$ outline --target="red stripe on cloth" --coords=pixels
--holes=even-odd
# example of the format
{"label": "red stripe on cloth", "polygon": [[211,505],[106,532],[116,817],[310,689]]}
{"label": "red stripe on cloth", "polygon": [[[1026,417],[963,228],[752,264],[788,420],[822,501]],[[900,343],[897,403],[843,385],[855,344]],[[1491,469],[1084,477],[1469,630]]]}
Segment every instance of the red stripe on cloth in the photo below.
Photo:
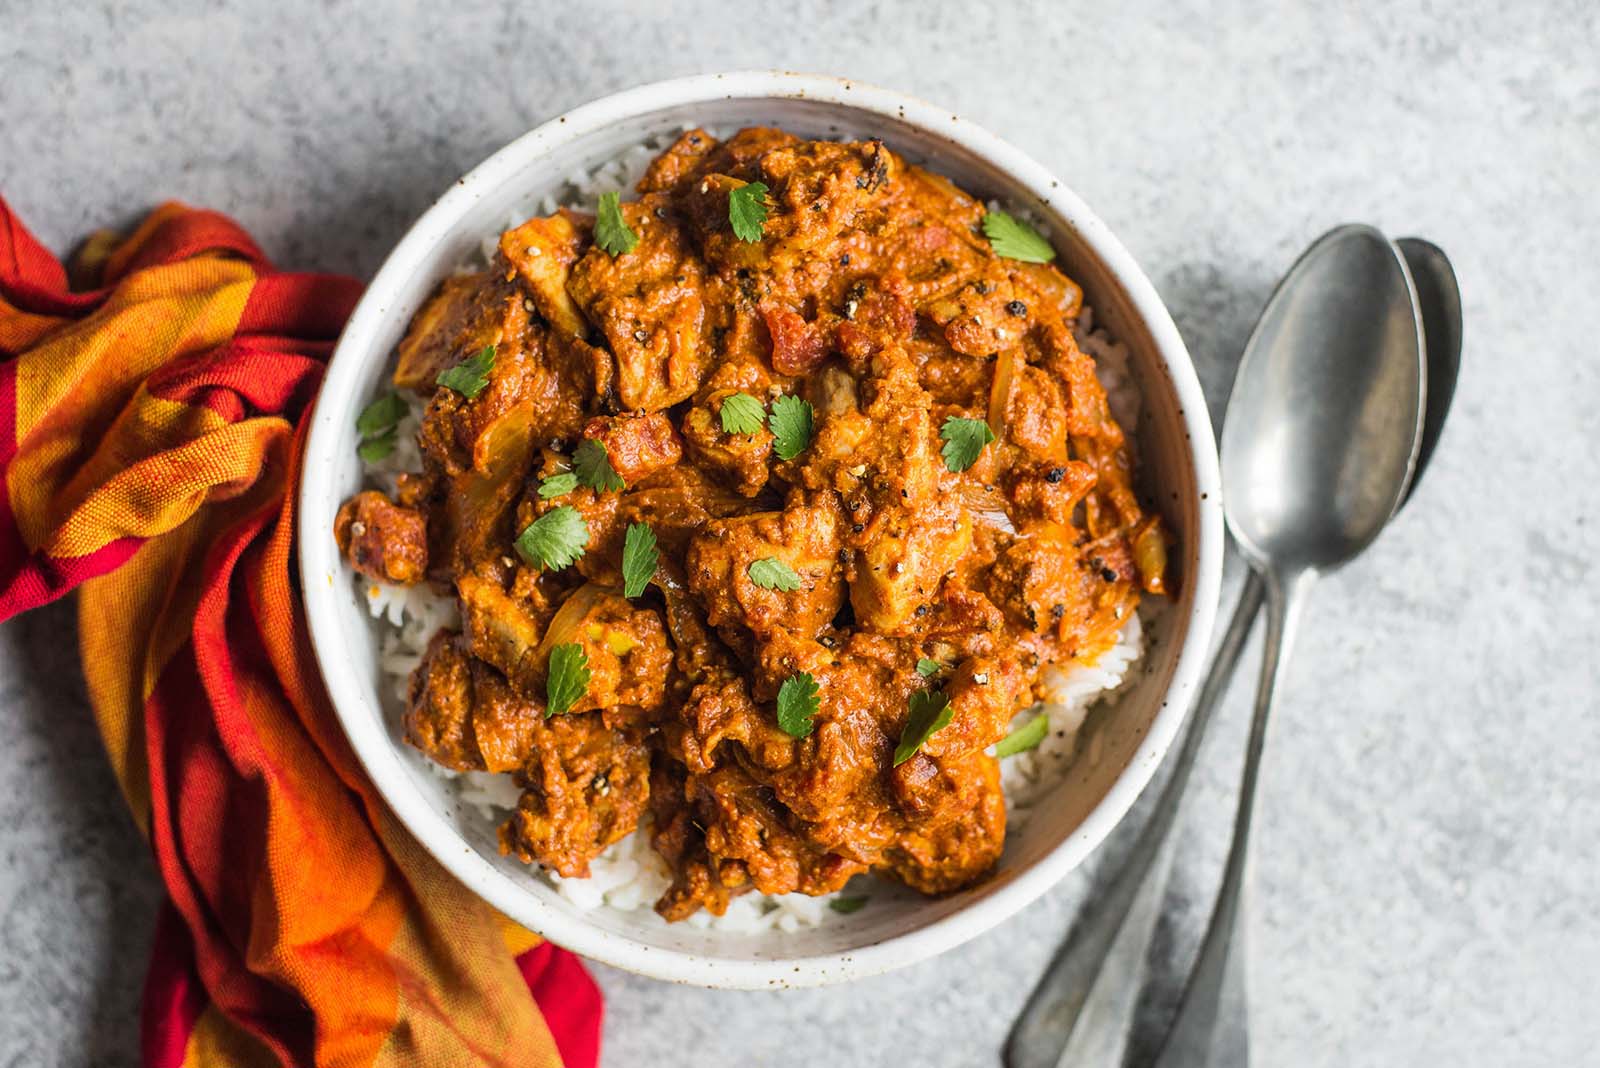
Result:
{"label": "red stripe on cloth", "polygon": [[296,346],[304,344],[303,339],[320,337],[333,338],[338,336],[365,287],[357,280],[343,276],[303,273],[269,274],[258,279],[250,294],[236,330],[237,335],[289,335]]}
{"label": "red stripe on cloth", "polygon": [[[181,213],[162,220],[125,261],[114,258],[103,282],[109,285],[143,268],[179,262],[209,252],[222,251],[236,255],[248,262],[259,274],[272,269],[264,253],[248,234],[229,218],[214,211],[184,208]],[[157,215],[182,206],[169,203],[157,211]]]}
{"label": "red stripe on cloth", "polygon": [[0,364],[0,473],[18,452],[17,427],[17,405],[16,360]]}
{"label": "red stripe on cloth", "polygon": [[[110,290],[106,288],[72,293],[62,263],[41,244],[0,197],[0,289],[18,307],[33,314],[78,316],[98,305]],[[143,268],[177,262],[209,252],[224,252],[241,257],[259,273],[271,271],[271,264],[250,235],[225,215],[208,210],[182,209],[180,205],[168,204],[154,214],[171,213],[145,234],[126,260],[114,260],[103,281],[107,287],[124,277]]]}
{"label": "red stripe on cloth", "polygon": [[193,942],[180,916],[169,901],[164,901],[159,909],[154,940],[141,1003],[140,1020],[141,1024],[140,1045],[144,1068],[182,1068],[188,1041],[205,1006],[206,996],[195,970]]}
{"label": "red stripe on cloth", "polygon": [[278,349],[263,348],[257,341],[235,339],[213,350],[174,363],[151,374],[145,385],[152,397],[210,408],[231,423],[253,414],[297,411],[313,397],[325,366],[321,360]]}
{"label": "red stripe on cloth", "polygon": [[516,963],[549,1029],[566,1068],[595,1068],[599,1063],[604,1004],[599,987],[576,956],[548,942],[544,942],[516,958]]}
{"label": "red stripe on cloth", "polygon": [[143,542],[142,538],[130,537],[118,539],[83,557],[57,558],[30,551],[21,541],[12,516],[9,498],[0,479],[0,623],[27,609],[55,601],[84,581],[113,571],[134,555]]}
{"label": "red stripe on cloth", "polygon": [[233,835],[259,836],[266,819],[262,782],[245,780],[231,767],[215,719],[217,711],[197,669],[195,646],[186,642],[162,673],[146,705],[145,726],[151,790],[150,840],[173,906],[193,936],[197,974],[216,1007],[265,1044],[285,1064],[310,1064],[314,1023],[305,1007],[290,991],[252,972],[230,930],[241,917],[250,917],[256,872],[244,870],[244,858],[260,859],[253,851],[230,849]]}
{"label": "red stripe on cloth", "polygon": [[100,294],[73,294],[69,292],[65,270],[57,259],[32,234],[10,208],[4,199],[0,197],[0,290],[18,307],[33,314],[52,315],[76,315],[91,307],[101,299]]}

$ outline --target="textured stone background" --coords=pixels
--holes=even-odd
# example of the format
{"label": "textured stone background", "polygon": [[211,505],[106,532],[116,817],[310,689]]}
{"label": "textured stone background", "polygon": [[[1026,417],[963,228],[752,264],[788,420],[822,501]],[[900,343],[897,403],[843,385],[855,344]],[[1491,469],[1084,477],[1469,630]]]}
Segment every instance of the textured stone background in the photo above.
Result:
{"label": "textured stone background", "polygon": [[[1600,262],[1594,176],[1600,173],[1600,9],[1592,3],[1313,4],[1291,14],[1240,2],[1086,5],[797,2],[782,5],[421,3],[388,10],[345,3],[170,4],[143,14],[124,3],[0,4],[0,190],[51,246],[64,249],[93,227],[126,223],[164,197],[231,212],[285,265],[370,274],[409,222],[458,174],[542,119],[613,89],[674,74],[764,66],[832,72],[903,89],[972,117],[1033,154],[1075,187],[1128,243],[1174,311],[1219,410],[1238,350],[1276,275],[1323,228],[1353,218],[1435,239],[1455,258],[1465,293],[1468,350],[1454,417],[1425,486],[1368,558],[1318,591],[1265,771],[1252,929],[1253,1035],[1260,1065],[1591,1064],[1600,1040],[1600,934],[1597,524],[1600,520],[1600,386],[1594,339]],[[159,891],[99,748],[78,676],[71,606],[51,607],[0,628],[0,1064],[135,1064],[136,998]],[[678,989],[597,967],[609,997],[608,1064],[992,1064],[1007,1024],[1102,865],[1097,862],[998,930],[939,960],[851,987],[772,995]],[[1160,1021],[1223,847],[1246,685],[1238,686],[1208,756],[1153,968],[1140,1043]]]}

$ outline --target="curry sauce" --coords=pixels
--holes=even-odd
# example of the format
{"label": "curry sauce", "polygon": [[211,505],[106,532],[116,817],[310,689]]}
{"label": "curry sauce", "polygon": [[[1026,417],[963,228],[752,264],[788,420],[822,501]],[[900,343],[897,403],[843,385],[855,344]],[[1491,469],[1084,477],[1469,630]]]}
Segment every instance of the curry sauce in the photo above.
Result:
{"label": "curry sauce", "polygon": [[985,233],[985,205],[941,177],[905,162],[879,142],[808,141],[759,127],[722,140],[690,130],[653,162],[630,201],[532,219],[504,233],[489,270],[447,279],[415,317],[399,349],[395,385],[429,397],[419,436],[424,463],[390,496],[367,490],[342,507],[335,534],[354,568],[385,583],[426,583],[459,601],[461,626],[435,635],[410,683],[406,739],[443,766],[513,774],[523,793],[500,835],[503,851],[575,878],[609,845],[644,824],[675,877],[656,909],[670,920],[724,908],[740,892],[824,894],[871,870],[930,894],[967,887],[996,864],[1007,819],[994,746],[1017,711],[1038,700],[1044,667],[1091,661],[1111,645],[1143,592],[1165,593],[1167,534],[1132,491],[1129,450],[1089,358],[1073,340],[1082,291],[1050,263],[1010,258]]}

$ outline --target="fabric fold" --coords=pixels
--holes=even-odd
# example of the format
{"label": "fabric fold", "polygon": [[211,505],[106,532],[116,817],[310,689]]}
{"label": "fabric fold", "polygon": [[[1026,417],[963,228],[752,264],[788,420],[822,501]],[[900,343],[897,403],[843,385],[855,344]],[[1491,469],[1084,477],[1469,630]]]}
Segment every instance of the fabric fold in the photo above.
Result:
{"label": "fabric fold", "polygon": [[599,990],[575,958],[516,927],[456,882],[397,824],[361,770],[338,727],[309,648],[294,572],[294,494],[310,408],[334,342],[361,289],[347,277],[276,272],[252,239],[224,216],[169,203],[155,210],[124,240],[102,233],[90,238],[70,271],[43,247],[0,199],[0,620],[78,590],[80,646],[92,704],[114,770],[168,890],[144,995],[142,1051],[147,1066],[473,1064],[590,1068],[599,1060]]}

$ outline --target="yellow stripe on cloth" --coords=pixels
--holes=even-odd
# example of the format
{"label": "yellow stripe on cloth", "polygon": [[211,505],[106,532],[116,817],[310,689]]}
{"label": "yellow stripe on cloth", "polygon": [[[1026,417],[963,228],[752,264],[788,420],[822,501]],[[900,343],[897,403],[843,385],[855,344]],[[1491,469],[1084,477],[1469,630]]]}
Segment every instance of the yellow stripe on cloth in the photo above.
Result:
{"label": "yellow stripe on cloth", "polygon": [[421,891],[390,946],[399,982],[399,1017],[410,1026],[393,1030],[372,1068],[406,1068],[419,1064],[466,1064],[506,1068],[561,1068],[561,1059],[544,1018],[536,1011],[513,957],[506,952],[505,921],[496,910],[469,893],[436,863],[384,808],[380,815],[379,832],[408,883]]}
{"label": "yellow stripe on cloth", "polygon": [[207,1003],[197,1020],[186,1045],[183,1061],[184,1068],[280,1068],[277,1059],[248,1033],[232,1022],[211,1003]]}
{"label": "yellow stripe on cloth", "polygon": [[[261,471],[261,459],[272,442],[288,440],[290,426],[278,417],[263,417],[223,425],[184,444],[153,455],[130,466],[109,467],[118,472],[91,484],[94,488],[61,523],[43,547],[52,557],[69,558],[88,554],[116,539],[129,536],[151,538],[176,529],[208,501],[225,500],[256,481]],[[186,405],[152,401],[194,411]],[[99,455],[91,466],[99,466]]]}
{"label": "yellow stripe on cloth", "polygon": [[[77,469],[94,452],[146,377],[176,358],[209,350],[229,340],[236,328],[254,284],[253,270],[243,262],[209,257],[143,270],[124,281],[98,311],[54,334],[18,359],[16,376],[16,438],[19,448],[7,478],[13,513],[25,544],[34,550],[44,546],[62,517],[80,504],[65,492],[68,484],[88,485],[76,479]],[[74,556],[91,552],[120,534],[101,539],[73,540]]]}
{"label": "yellow stripe on cloth", "polygon": [[148,835],[150,803],[144,724],[145,706],[169,660],[189,639],[204,578],[202,558],[224,531],[281,496],[286,482],[290,435],[287,423],[277,419],[256,419],[254,456],[238,461],[236,469],[251,470],[256,483],[251,491],[193,513],[163,536],[148,540],[115,572],[84,582],[79,595],[81,657],[93,708],[115,772],[138,827]]}

